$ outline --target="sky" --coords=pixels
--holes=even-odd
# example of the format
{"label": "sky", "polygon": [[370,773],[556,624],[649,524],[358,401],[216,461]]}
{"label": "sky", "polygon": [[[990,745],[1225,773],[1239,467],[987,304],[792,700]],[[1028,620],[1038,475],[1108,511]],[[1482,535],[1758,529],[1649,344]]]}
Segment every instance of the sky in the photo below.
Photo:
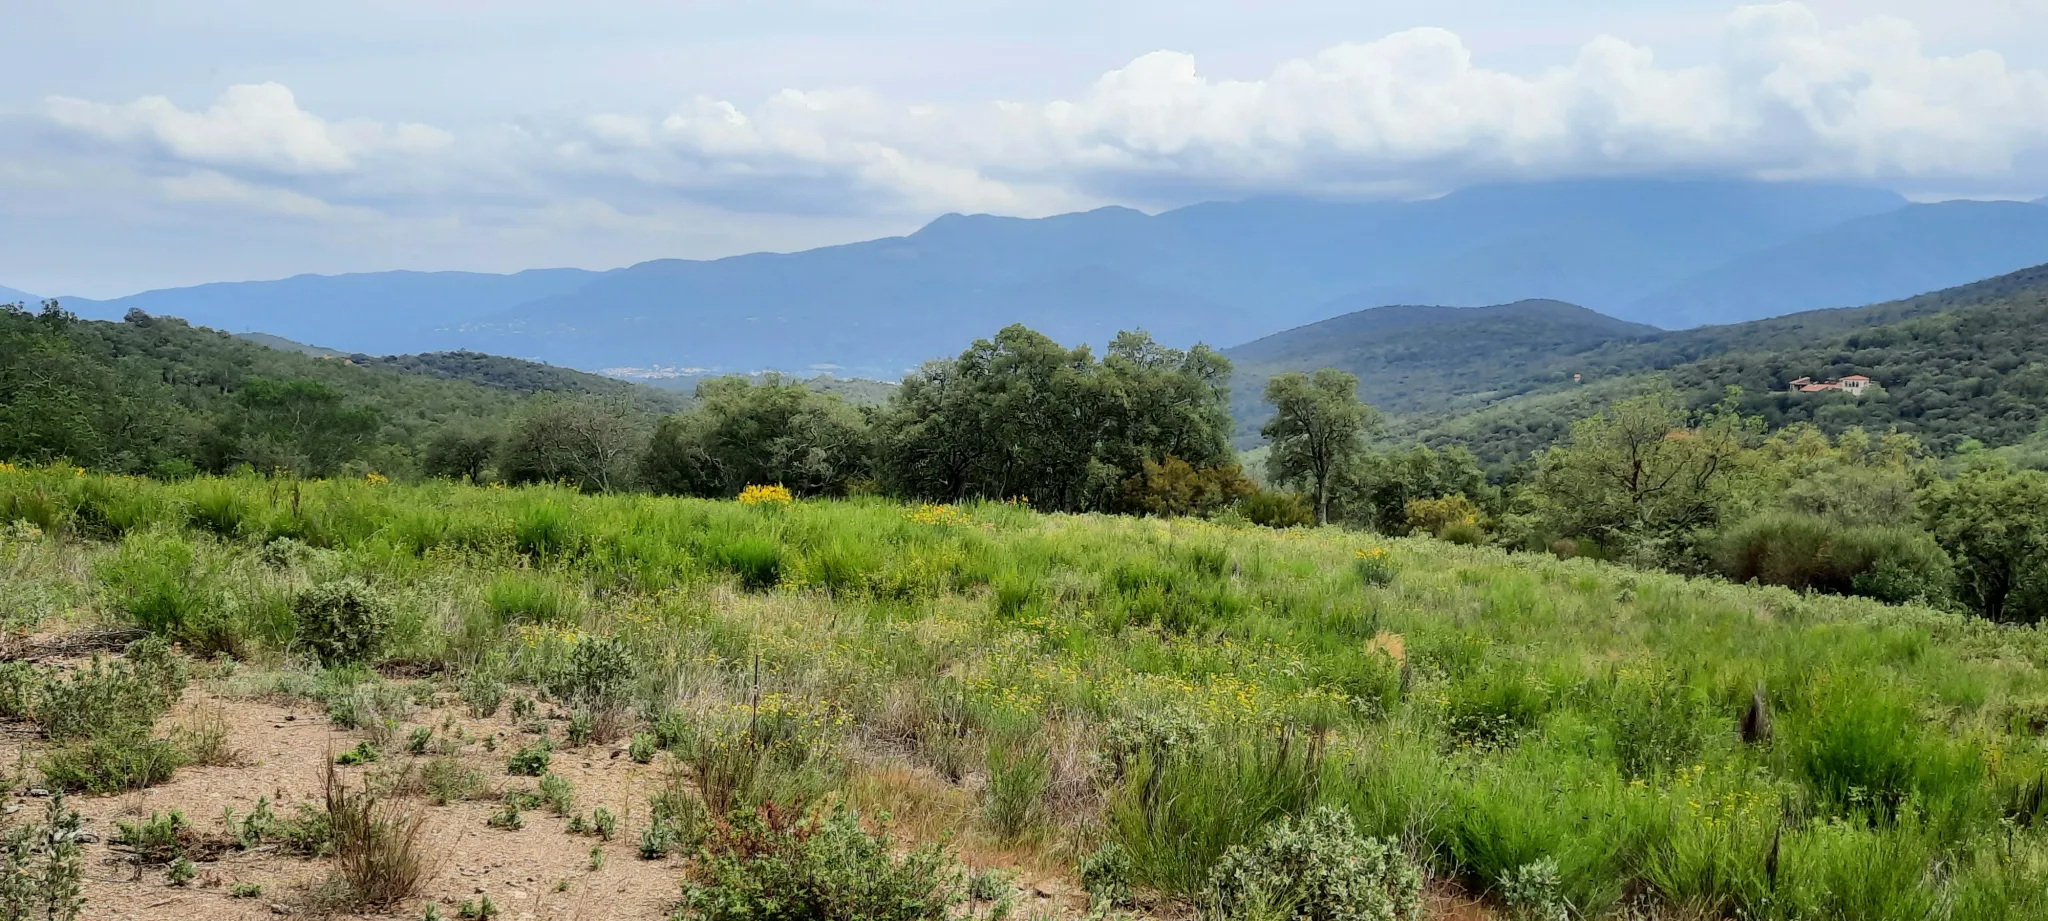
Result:
{"label": "sky", "polygon": [[550,266],[615,267],[649,259],[799,249],[907,232],[948,211],[1037,216],[1115,204],[1156,211],[1198,201],[1264,195],[1413,199],[1481,183],[1612,176],[1725,176],[1853,182],[1895,189],[1916,198],[2031,198],[2048,194],[2048,0],[1823,0],[1748,6],[1690,0],[1034,0],[667,0],[370,0],[324,5],[235,0],[142,4],[104,0],[6,0],[7,79],[0,81],[0,284],[38,294],[101,297],[210,281],[391,269],[501,271]]}

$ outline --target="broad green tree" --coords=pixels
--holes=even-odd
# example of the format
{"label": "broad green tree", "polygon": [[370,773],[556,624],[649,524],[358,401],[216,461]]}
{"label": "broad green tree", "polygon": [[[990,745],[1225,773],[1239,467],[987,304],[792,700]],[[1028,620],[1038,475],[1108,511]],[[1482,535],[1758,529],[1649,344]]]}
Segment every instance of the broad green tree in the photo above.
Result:
{"label": "broad green tree", "polygon": [[1926,521],[1935,538],[1951,555],[1958,579],[1957,592],[1965,603],[1990,620],[2006,622],[2036,622],[2048,615],[2048,472],[2015,469],[1996,461],[1980,461],[1951,480],[1938,482],[1924,494],[1923,505]]}
{"label": "broad green tree", "polygon": [[1553,531],[1564,537],[1585,537],[1668,564],[1695,552],[1694,544],[1719,521],[1729,505],[1741,498],[1737,488],[1745,470],[1746,450],[1761,435],[1761,420],[1740,416],[1731,400],[1701,415],[1689,412],[1670,388],[1663,387],[1613,405],[1600,414],[1574,423],[1568,440],[1544,453],[1534,484],[1534,497]]}
{"label": "broad green tree", "polygon": [[1365,453],[1367,437],[1378,432],[1384,423],[1380,412],[1358,399],[1357,376],[1325,367],[1310,375],[1294,371],[1273,377],[1266,383],[1265,400],[1275,408],[1275,416],[1260,430],[1272,447],[1267,461],[1269,478],[1280,484],[1302,484],[1314,499],[1318,524],[1328,524],[1332,491],[1340,471]]}
{"label": "broad green tree", "polygon": [[632,461],[637,452],[640,433],[629,406],[618,400],[585,397],[577,398],[538,398],[516,420],[503,442],[498,466],[501,477],[512,483],[566,483],[587,492],[610,492],[630,486],[633,478]]}
{"label": "broad green tree", "polygon": [[880,469],[886,483],[901,495],[955,501],[968,498],[1023,499],[1048,510],[1119,509],[1141,505],[1128,487],[1145,476],[1148,464],[1161,465],[1176,456],[1201,473],[1229,465],[1228,361],[1202,345],[1185,351],[1163,347],[1140,331],[1117,335],[1103,361],[1096,361],[1087,347],[1067,348],[1024,326],[1013,325],[975,344],[955,359],[930,363],[907,379],[876,420]]}
{"label": "broad green tree", "polygon": [[804,383],[770,373],[757,382],[740,375],[705,381],[696,388],[697,404],[687,412],[664,419],[656,428],[640,467],[644,483],[659,492],[703,496],[733,496],[750,484],[781,484],[800,495],[842,495],[852,482],[868,475],[871,454],[867,423],[861,412],[836,395],[812,392]]}

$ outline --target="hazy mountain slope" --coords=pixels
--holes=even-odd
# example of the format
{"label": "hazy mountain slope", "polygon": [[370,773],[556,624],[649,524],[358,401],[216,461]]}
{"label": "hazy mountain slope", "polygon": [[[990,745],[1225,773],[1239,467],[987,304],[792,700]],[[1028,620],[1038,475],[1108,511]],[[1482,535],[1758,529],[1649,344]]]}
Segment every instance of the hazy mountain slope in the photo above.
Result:
{"label": "hazy mountain slope", "polygon": [[434,349],[459,340],[458,325],[495,314],[527,301],[569,291],[604,274],[576,269],[538,269],[507,275],[454,272],[389,272],[327,276],[305,275],[273,281],[229,282],[147,292],[105,301],[65,298],[65,306],[83,317],[116,320],[133,308],[150,314],[181,317],[195,324],[231,331],[261,331],[300,342],[317,342],[340,351],[383,354]]}
{"label": "hazy mountain slope", "polygon": [[1420,202],[1335,203],[1276,198],[1192,206],[1152,217],[1120,207],[1037,220],[949,215],[908,236],[789,254],[758,254],[708,262],[668,260],[633,266],[565,294],[522,305],[474,332],[474,347],[584,367],[664,364],[738,370],[835,366],[888,377],[1011,322],[1029,322],[1061,340],[1102,342],[1118,328],[1144,327],[1171,344],[1238,341],[1324,318],[1330,299],[1361,292],[1368,303],[1386,303],[1390,291],[1414,295],[1407,302],[1473,305],[1540,295],[1579,295],[1619,304],[1720,262],[1857,217],[1900,207],[1903,201],[1890,193],[1832,186],[1722,182],[1570,182],[1474,189]]}
{"label": "hazy mountain slope", "polygon": [[[1745,288],[1731,305],[1700,293],[1676,320],[1647,296],[1854,220],[1899,211],[1906,203],[1895,194],[1867,188],[1798,183],[1628,180],[1555,182],[1472,188],[1427,201],[1337,202],[1279,198],[1195,205],[1153,216],[1118,207],[1038,219],[948,215],[911,235],[786,254],[755,254],[710,261],[660,260],[606,273],[544,269],[510,276],[399,272],[211,285],[145,293],[102,303],[72,302],[82,315],[115,318],[131,307],[233,330],[258,330],[346,351],[378,354],[461,349],[527,357],[590,370],[613,367],[699,367],[723,371],[826,369],[884,378],[959,349],[1011,322],[1027,322],[1064,341],[1104,342],[1117,329],[1143,327],[1170,344],[1241,342],[1326,318],[1329,302],[1487,305],[1538,297],[1569,301],[1634,321],[1666,326],[1753,308]],[[1860,279],[1836,274],[1780,299],[1785,310],[1854,302]],[[1965,226],[1947,234],[1960,242],[1981,235]],[[1959,245],[1957,258],[1994,248]]]}
{"label": "hazy mountain slope", "polygon": [[1240,436],[1253,429],[1270,413],[1261,396],[1267,378],[1284,371],[1333,367],[1359,375],[1361,398],[1385,411],[1397,413],[1427,413],[1480,404],[1539,387],[1569,381],[1576,356],[1617,340],[1634,341],[1660,333],[1653,327],[1630,323],[1559,301],[1532,300],[1485,308],[1390,306],[1359,310],[1224,350],[1233,363],[1233,412],[1240,423]]}
{"label": "hazy mountain slope", "polygon": [[0,286],[0,304],[18,303],[28,307],[34,307],[40,303],[42,298],[17,289]]}
{"label": "hazy mountain slope", "polygon": [[[1836,430],[1855,424],[1879,431],[1895,428],[1916,434],[1935,447],[1949,450],[1971,437],[1993,447],[2019,443],[2040,430],[2048,412],[2048,264],[1981,282],[1872,307],[1814,312],[1744,324],[1671,333],[1638,343],[1613,343],[1589,355],[1585,386],[1555,388],[1501,401],[1471,412],[1397,419],[1394,429],[1399,437],[1469,445],[1492,465],[1510,464],[1567,434],[1571,420],[1596,412],[1609,401],[1645,390],[1660,375],[1701,406],[1720,399],[1727,386],[1741,386],[1745,411],[1762,415],[1774,426],[1805,421]],[[1786,393],[1785,383],[1797,377],[1836,378],[1853,373],[1871,376],[1884,390],[1860,399],[1841,394],[1803,395]]]}
{"label": "hazy mountain slope", "polygon": [[1819,306],[1843,306],[1884,301],[2012,271],[2048,261],[2048,210],[2018,202],[1955,201],[1907,207],[1893,212],[1867,217],[1734,261],[1636,302],[1632,314],[1664,316],[1663,326],[1676,327],[1756,319]]}

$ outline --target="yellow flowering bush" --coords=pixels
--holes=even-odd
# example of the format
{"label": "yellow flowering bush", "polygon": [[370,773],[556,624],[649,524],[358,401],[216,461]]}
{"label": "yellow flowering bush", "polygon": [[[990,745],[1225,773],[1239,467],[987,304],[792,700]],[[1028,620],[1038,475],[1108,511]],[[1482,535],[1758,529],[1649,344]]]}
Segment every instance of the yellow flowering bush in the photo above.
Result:
{"label": "yellow flowering bush", "polygon": [[1377,546],[1356,552],[1354,564],[1360,579],[1369,585],[1384,586],[1392,583],[1397,571],[1386,548]]}
{"label": "yellow flowering bush", "polygon": [[374,471],[371,471],[365,475],[365,482],[371,486],[376,486],[385,485],[390,483],[390,479],[386,476]]}
{"label": "yellow flowering bush", "polygon": [[924,504],[905,512],[906,518],[915,523],[927,525],[959,525],[971,523],[971,518],[966,513],[951,505],[937,504]]}
{"label": "yellow flowering bush", "polygon": [[788,487],[778,484],[774,485],[749,485],[738,495],[738,500],[741,504],[749,506],[787,506],[795,500]]}

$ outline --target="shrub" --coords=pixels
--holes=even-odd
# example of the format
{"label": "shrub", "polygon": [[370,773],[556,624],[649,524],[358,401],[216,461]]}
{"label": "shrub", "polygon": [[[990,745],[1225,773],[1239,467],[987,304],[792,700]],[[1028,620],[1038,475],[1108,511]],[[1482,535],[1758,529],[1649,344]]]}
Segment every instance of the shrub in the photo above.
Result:
{"label": "shrub", "polygon": [[167,781],[187,759],[175,743],[149,737],[153,726],[182,692],[186,679],[183,663],[159,640],[147,640],[132,648],[127,661],[92,660],[86,667],[45,685],[35,711],[45,736],[62,744],[44,754],[38,765],[48,782],[59,789],[104,793],[139,789]]}
{"label": "shrub", "polygon": [[82,888],[83,862],[78,837],[83,823],[78,813],[70,808],[65,797],[61,795],[48,798],[41,822],[0,827],[0,918],[9,921],[75,921],[83,906]]}
{"label": "shrub", "polygon": [[49,785],[62,790],[100,794],[134,791],[166,782],[188,761],[184,753],[174,742],[128,734],[63,745],[47,751],[37,764]]}
{"label": "shrub", "polygon": [[172,808],[169,813],[150,813],[150,818],[136,823],[115,822],[115,843],[127,848],[140,864],[170,864],[174,858],[184,857],[184,838],[190,831],[183,814]]}
{"label": "shrub", "polygon": [[1132,878],[1134,870],[1129,852],[1117,842],[1109,842],[1081,858],[1078,870],[1083,887],[1089,894],[1091,908],[1098,909],[1126,907],[1131,903],[1133,897]]}
{"label": "shrub", "polygon": [[1256,845],[1233,847],[1211,872],[1211,880],[1203,899],[1206,917],[1215,921],[1251,919],[1253,909],[1283,909],[1295,921],[1415,921],[1421,917],[1421,875],[1416,865],[1391,844],[1360,835],[1349,816],[1331,807],[1320,807],[1297,822],[1284,817],[1271,824]]}
{"label": "shrub", "polygon": [[769,806],[720,824],[703,845],[684,885],[684,910],[697,921],[755,921],[766,918],[806,919],[810,921],[944,921],[963,899],[960,872],[951,857],[936,847],[923,847],[898,856],[885,834],[864,829],[857,813],[842,807],[827,814],[813,813],[798,819]]}
{"label": "shrub", "polygon": [[1518,921],[1569,921],[1571,916],[1570,907],[1563,895],[1558,863],[1555,858],[1546,857],[1519,867],[1501,882],[1499,889],[1500,898]]}
{"label": "shrub", "polygon": [[1722,573],[1736,582],[1750,581],[1829,593],[1866,595],[1895,603],[1919,599],[1942,599],[1948,596],[1954,577],[1949,557],[1926,532],[1909,526],[1843,526],[1820,517],[1793,513],[1771,513],[1753,517],[1727,530],[1718,541],[1717,556]]}
{"label": "shrub", "polygon": [[538,787],[541,800],[556,816],[568,816],[573,809],[575,796],[572,784],[567,779],[551,772],[542,776]]}
{"label": "shrub", "polygon": [[507,693],[506,682],[493,670],[479,667],[464,676],[459,686],[459,695],[473,718],[483,719],[493,717],[502,705]]}
{"label": "shrub", "polygon": [[29,716],[40,694],[44,678],[42,670],[23,660],[0,661],[0,720],[20,719]]}
{"label": "shrub", "polygon": [[529,745],[521,747],[508,760],[507,773],[514,776],[524,776],[539,777],[546,773],[550,765],[552,746],[544,739]]}
{"label": "shrub", "polygon": [[1483,514],[1481,509],[1461,493],[1447,496],[1410,500],[1404,508],[1405,521],[1410,533],[1442,537],[1448,528],[1458,526],[1478,529]]}
{"label": "shrub", "polygon": [[628,756],[634,763],[647,764],[652,762],[658,750],[658,744],[655,736],[648,733],[634,733],[628,748]]}
{"label": "shrub", "polygon": [[353,579],[318,585],[299,594],[294,603],[298,642],[322,664],[330,666],[373,662],[384,649],[392,621],[391,607],[388,601],[364,583]]}
{"label": "shrub", "polygon": [[1259,526],[1279,529],[1310,526],[1315,522],[1314,513],[1306,499],[1298,493],[1264,490],[1258,490],[1242,498],[1235,507],[1236,511],[1246,519]]}
{"label": "shrub", "polygon": [[1353,567],[1361,581],[1370,586],[1382,587],[1392,583],[1398,572],[1392,562],[1389,552],[1383,547],[1372,547],[1356,552]]}

